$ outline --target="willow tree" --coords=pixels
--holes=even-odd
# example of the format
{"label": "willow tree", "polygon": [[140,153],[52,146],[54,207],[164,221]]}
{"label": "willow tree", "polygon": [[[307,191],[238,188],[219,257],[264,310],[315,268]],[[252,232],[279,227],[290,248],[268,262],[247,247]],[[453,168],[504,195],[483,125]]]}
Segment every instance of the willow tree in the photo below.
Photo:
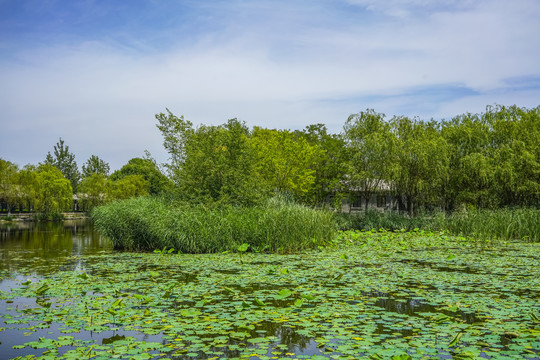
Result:
{"label": "willow tree", "polygon": [[351,190],[364,198],[365,207],[367,211],[369,202],[372,196],[383,187],[388,187],[393,175],[396,171],[396,139],[391,130],[390,124],[384,120],[385,115],[381,113],[376,113],[372,108],[350,116],[344,126],[344,135],[348,156],[348,183]]}
{"label": "willow tree", "polygon": [[106,182],[106,193],[108,198],[112,200],[121,200],[148,195],[148,191],[149,185],[142,175],[128,175],[117,180],[111,180]]}
{"label": "willow tree", "polygon": [[66,179],[60,170],[54,166],[47,164],[42,164],[37,169],[37,196],[35,206],[37,212],[48,215],[56,215],[61,213],[70,209],[73,202],[73,192],[70,181]]}
{"label": "willow tree", "polygon": [[442,189],[448,178],[448,145],[438,130],[438,125],[434,122],[425,122],[405,117],[395,117],[391,120],[392,128],[396,137],[396,171],[393,177],[397,192],[400,198],[404,199],[406,208],[410,215],[415,214],[420,205],[442,205],[443,201],[441,197]]}
{"label": "willow tree", "polygon": [[314,181],[309,191],[303,196],[303,200],[312,205],[319,206],[328,202],[332,197],[336,208],[341,208],[341,199],[347,195],[344,181],[347,170],[345,147],[345,141],[341,134],[330,134],[324,124],[315,124],[307,126],[304,130],[295,132],[296,134],[304,137],[310,145],[320,147],[319,158],[309,167],[313,170]]}
{"label": "willow tree", "polygon": [[515,106],[506,107],[502,106],[488,107],[483,117],[492,130],[490,136],[494,169],[494,190],[500,200],[500,204],[504,206],[512,206],[537,205],[540,200],[540,140],[540,107],[529,110]]}
{"label": "willow tree", "polygon": [[493,192],[494,174],[493,168],[492,153],[490,146],[490,126],[477,114],[465,113],[442,123],[441,134],[447,142],[449,165],[448,180],[443,189],[444,202],[446,210],[452,210],[461,205],[485,208],[495,206],[498,202]]}
{"label": "willow tree", "polygon": [[78,196],[84,210],[89,210],[94,207],[104,204],[108,199],[111,199],[109,192],[110,185],[105,175],[101,173],[97,172],[83,178],[79,185],[79,191]]}
{"label": "willow tree", "polygon": [[17,202],[18,198],[19,188],[17,185],[17,179],[18,169],[17,165],[13,163],[0,158],[0,205],[3,204],[7,207],[8,216],[10,214],[13,207]]}

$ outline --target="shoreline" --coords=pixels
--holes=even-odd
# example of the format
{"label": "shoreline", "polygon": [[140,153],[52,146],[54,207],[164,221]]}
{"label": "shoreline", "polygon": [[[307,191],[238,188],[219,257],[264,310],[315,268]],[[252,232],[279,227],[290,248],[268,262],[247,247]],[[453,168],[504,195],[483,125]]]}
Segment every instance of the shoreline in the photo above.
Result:
{"label": "shoreline", "polygon": [[[35,218],[36,213],[13,213],[8,216],[7,214],[0,214],[0,222],[24,222],[37,221]],[[89,218],[88,214],[84,212],[66,212],[61,214],[65,217],[63,220],[68,220],[87,219]]]}

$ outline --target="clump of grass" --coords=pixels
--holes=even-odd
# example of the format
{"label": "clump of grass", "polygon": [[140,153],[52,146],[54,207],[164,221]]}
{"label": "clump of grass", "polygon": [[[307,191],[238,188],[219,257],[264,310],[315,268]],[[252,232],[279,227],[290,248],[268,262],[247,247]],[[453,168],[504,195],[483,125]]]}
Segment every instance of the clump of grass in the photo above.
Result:
{"label": "clump of grass", "polygon": [[410,217],[407,213],[393,212],[381,212],[374,210],[369,210],[364,212],[350,213],[343,213],[338,216],[338,225],[341,230],[362,230],[383,229],[391,231],[398,230],[431,229],[433,223],[430,218],[424,215],[423,214],[415,217]]}
{"label": "clump of grass", "polygon": [[200,204],[176,203],[172,205],[163,199],[153,198],[137,198],[112,203],[94,209],[91,215],[99,232],[110,238],[117,249],[136,250],[152,250],[167,247],[186,253],[209,253],[227,251],[236,251],[241,244],[248,244],[251,251],[274,252],[291,252],[315,247],[330,242],[335,232],[333,213],[313,209],[277,198],[271,199],[263,205],[251,207],[242,207],[228,206],[212,207]]}
{"label": "clump of grass", "polygon": [[540,241],[540,209],[528,208],[518,209],[476,210],[459,211],[448,215],[442,212],[430,214],[421,214],[415,217],[410,217],[405,213],[371,211],[349,214],[339,214],[338,219],[338,225],[341,230],[362,230],[383,229],[392,231],[397,230],[408,230],[421,229],[431,231],[444,231],[453,235],[464,236],[481,240],[495,239]]}
{"label": "clump of grass", "polygon": [[38,213],[34,214],[33,219],[36,221],[61,221],[65,220],[65,218],[64,214],[55,212],[53,213]]}
{"label": "clump of grass", "polygon": [[452,234],[466,236],[481,239],[527,240],[538,242],[540,239],[540,209],[528,208],[521,208],[517,209],[479,210],[471,210],[463,212],[456,212],[448,216],[439,219],[440,224],[434,224],[443,228]]}

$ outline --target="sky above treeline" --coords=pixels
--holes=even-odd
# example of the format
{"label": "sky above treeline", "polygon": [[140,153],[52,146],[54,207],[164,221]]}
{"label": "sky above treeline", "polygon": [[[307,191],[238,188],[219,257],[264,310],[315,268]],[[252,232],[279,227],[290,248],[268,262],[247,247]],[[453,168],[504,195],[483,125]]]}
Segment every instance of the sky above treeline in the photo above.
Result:
{"label": "sky above treeline", "polygon": [[388,116],[402,115],[424,119],[447,119],[466,112],[482,113],[488,104],[515,105],[531,108],[540,104],[540,0],[530,0],[155,0],[0,0],[0,157],[21,165],[41,162],[61,137],[74,153],[80,167],[93,153],[109,163],[116,170],[133,157],[141,157],[146,148],[160,162],[168,161],[154,115],[167,109],[197,124],[220,124],[235,117],[251,126],[287,129],[301,129],[310,124],[325,123],[331,132],[339,133],[348,115],[371,108]]}

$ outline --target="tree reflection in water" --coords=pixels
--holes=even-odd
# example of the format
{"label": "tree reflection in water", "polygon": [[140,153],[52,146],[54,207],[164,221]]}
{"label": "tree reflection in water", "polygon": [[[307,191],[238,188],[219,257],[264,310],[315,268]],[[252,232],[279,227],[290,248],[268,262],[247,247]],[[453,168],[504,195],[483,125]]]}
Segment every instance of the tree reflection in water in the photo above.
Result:
{"label": "tree reflection in water", "polygon": [[14,273],[44,275],[60,269],[65,270],[72,270],[81,269],[85,266],[77,256],[82,255],[90,255],[105,251],[111,251],[112,247],[109,241],[94,231],[92,223],[88,220],[68,220],[61,222],[19,222],[0,224],[0,273]]}

